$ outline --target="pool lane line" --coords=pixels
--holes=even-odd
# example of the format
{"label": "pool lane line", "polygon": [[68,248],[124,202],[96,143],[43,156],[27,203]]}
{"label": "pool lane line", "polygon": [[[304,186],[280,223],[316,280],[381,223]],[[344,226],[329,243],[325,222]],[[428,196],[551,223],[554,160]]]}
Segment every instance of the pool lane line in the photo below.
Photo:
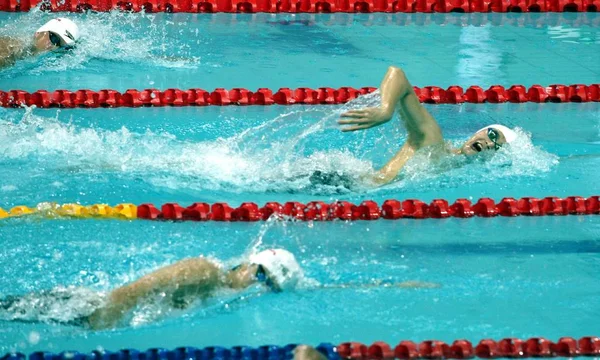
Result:
{"label": "pool lane line", "polygon": [[198,202],[186,207],[173,203],[165,203],[159,208],[150,203],[136,205],[129,203],[120,204],[114,207],[104,204],[96,204],[88,206],[77,204],[59,204],[48,202],[40,203],[34,208],[23,206],[16,206],[7,211],[0,208],[0,219],[5,218],[35,215],[50,217],[144,219],[149,220],[186,221],[247,222],[265,221],[271,218],[284,220],[311,221],[401,219],[438,219],[449,218],[539,216],[600,215],[600,196],[592,196],[585,198],[578,196],[571,196],[563,198],[550,196],[543,198],[525,197],[518,199],[506,197],[497,202],[490,198],[480,198],[475,204],[467,199],[458,199],[452,204],[444,199],[434,199],[428,204],[419,200],[409,199],[403,201],[391,199],[384,201],[381,205],[371,200],[366,200],[357,205],[347,201],[336,201],[329,204],[322,201],[313,201],[305,204],[291,201],[283,204],[276,202],[268,202],[262,207],[252,202],[245,202],[235,208],[223,202],[211,203]]}
{"label": "pool lane line", "polygon": [[[600,356],[600,338],[593,336],[586,336],[578,339],[571,337],[561,337],[557,342],[541,337],[531,338],[522,340],[518,338],[505,338],[498,341],[491,339],[483,339],[475,345],[468,340],[463,339],[455,340],[450,344],[435,340],[429,340],[418,343],[411,341],[400,341],[395,347],[379,340],[368,346],[358,342],[345,342],[336,346],[330,343],[322,343],[315,347],[327,360],[415,360],[426,359],[431,360],[480,358],[484,359],[509,358],[544,358],[592,356]],[[257,347],[243,346],[235,346],[231,348],[212,346],[203,348],[189,347],[179,347],[173,350],[161,348],[152,348],[144,351],[128,348],[114,352],[106,350],[95,350],[88,354],[71,351],[66,351],[56,354],[44,351],[35,352],[29,355],[28,360],[70,360],[101,359],[124,360],[140,359],[153,360],[181,360],[192,359],[215,360],[292,360],[298,344],[289,344],[284,346],[266,345]],[[28,356],[19,352],[12,352],[0,357],[3,360],[26,360]]]}
{"label": "pool lane line", "polygon": [[0,5],[0,11],[17,12],[25,12],[40,5],[40,10],[56,12],[77,12],[94,11],[105,12],[113,10],[132,12],[144,11],[150,13],[162,12],[171,13],[314,13],[430,13],[448,13],[452,12],[463,13],[485,13],[492,12],[496,13],[557,12],[596,12],[600,7],[600,0],[513,0],[509,1],[499,0],[407,0],[403,1],[385,0],[274,0],[270,1],[248,0],[133,0],[125,2],[117,0],[71,0],[67,1],[53,0],[1,0]]}
{"label": "pool lane line", "polygon": [[[129,107],[134,108],[145,107],[221,106],[236,105],[241,106],[256,105],[260,106],[305,104],[306,105],[325,105],[344,104],[360,96],[377,91],[376,87],[364,87],[360,88],[344,87],[336,89],[328,87],[313,88],[281,88],[276,91],[266,88],[260,88],[254,92],[243,88],[226,89],[218,88],[210,92],[199,88],[185,90],[177,89],[168,89],[163,91],[156,89],[130,89],[122,93],[115,90],[57,90],[53,91],[39,90],[32,93],[21,90],[0,91],[0,106],[7,107],[35,106],[39,108],[107,108]],[[565,85],[556,84],[548,86],[533,85],[528,88],[522,85],[513,85],[508,88],[500,85],[494,85],[485,90],[479,86],[470,86],[465,90],[459,86],[451,86],[445,89],[437,86],[413,87],[421,102],[430,104],[495,103],[523,103],[528,102],[539,103],[556,102],[600,102],[600,84],[581,84]]]}

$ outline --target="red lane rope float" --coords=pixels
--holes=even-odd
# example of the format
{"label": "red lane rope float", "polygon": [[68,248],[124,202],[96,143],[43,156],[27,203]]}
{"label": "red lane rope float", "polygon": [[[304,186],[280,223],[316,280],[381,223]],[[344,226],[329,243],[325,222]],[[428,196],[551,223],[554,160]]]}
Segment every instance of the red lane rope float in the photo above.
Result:
{"label": "red lane rope float", "polygon": [[277,218],[304,221],[359,220],[398,219],[402,218],[423,219],[439,219],[451,217],[464,218],[477,217],[492,217],[584,215],[600,214],[600,196],[585,197],[571,196],[566,198],[548,197],[541,199],[526,197],[518,199],[506,197],[496,204],[492,198],[481,198],[474,204],[468,199],[459,199],[450,205],[448,201],[443,199],[435,199],[428,204],[418,200],[410,199],[402,201],[396,200],[387,200],[380,206],[372,200],[367,200],[358,205],[345,201],[339,201],[329,204],[322,201],[313,201],[306,204],[291,201],[283,204],[276,202],[269,202],[260,208],[256,203],[246,202],[235,208],[226,203],[195,203],[187,207],[174,203],[166,203],[159,209],[151,203],[137,205],[126,203],[111,207],[105,204],[96,204],[89,206],[74,204],[39,203],[34,209],[24,206],[16,206],[7,211],[0,208],[0,219],[37,214],[50,217],[68,217],[81,218],[96,217],[130,219],[138,218],[152,220],[236,221],[247,222],[266,220],[273,216]]}
{"label": "red lane rope float", "polygon": [[[302,19],[282,20],[273,19],[269,13],[257,13],[250,16],[239,16],[235,15],[224,17],[214,17],[209,20],[209,24],[238,24],[242,22],[268,23],[270,24],[311,26],[315,25],[326,26],[407,26],[411,25],[424,26],[433,25],[447,26],[452,25],[461,27],[472,26],[505,26],[545,28],[549,26],[572,26],[576,27],[587,26],[600,27],[600,18],[593,13],[583,13],[537,13],[533,16],[522,16],[512,13],[497,13],[491,14],[471,13],[459,14],[455,13],[449,14],[419,13],[405,14],[401,16],[388,16],[374,13],[357,18],[351,13],[315,14],[303,14]],[[197,18],[189,21],[196,22]]]}
{"label": "red lane rope float", "polygon": [[[403,12],[407,13],[456,12],[468,13],[477,12],[596,12],[600,6],[600,0],[440,0],[166,0],[130,0],[126,1],[116,0],[49,0],[42,3],[41,9],[56,12],[109,11],[114,10],[129,11],[164,12],[215,13],[219,12],[232,13],[333,13],[337,12],[356,13],[386,12],[391,13]],[[37,0],[0,0],[0,11],[28,11],[43,1]]]}
{"label": "red lane rope float", "polygon": [[402,341],[394,347],[384,342],[378,341],[369,346],[356,342],[348,342],[340,344],[337,348],[337,353],[342,359],[365,360],[387,360],[398,359],[402,360],[423,359],[466,359],[476,357],[487,359],[494,358],[559,357],[594,356],[600,355],[600,338],[593,336],[587,336],[577,340],[571,337],[562,337],[556,342],[541,337],[524,340],[516,338],[507,338],[497,341],[490,339],[483,339],[475,346],[467,340],[457,340],[450,344],[435,340],[424,341],[418,344],[411,341]]}
{"label": "red lane rope float", "polygon": [[[155,89],[136,90],[131,88],[123,93],[113,90],[78,90],[74,91],[64,90],[47,91],[42,89],[32,93],[20,90],[0,91],[0,106],[5,107],[36,106],[42,108],[60,107],[65,108],[132,107],[191,106],[264,105],[323,104],[342,104],[361,96],[376,91],[375,87],[364,87],[357,89],[350,87],[337,88],[321,87],[316,89],[306,88],[281,88],[275,92],[267,88],[261,88],[254,92],[243,88],[236,88],[229,90],[218,88],[211,92],[201,89],[182,90],[178,89],[169,89],[162,91]],[[459,86],[451,86],[446,89],[437,86],[413,87],[421,102],[432,104],[491,103],[516,103],[533,102],[537,103],[554,102],[600,102],[600,84],[585,85],[581,84],[569,85],[555,85],[546,86],[534,85],[528,88],[522,85],[513,85],[508,88],[495,84],[486,90],[479,86],[471,86],[465,90]]]}
{"label": "red lane rope float", "polygon": [[320,201],[313,201],[306,204],[295,202],[287,202],[283,204],[276,202],[269,202],[260,208],[256,203],[245,202],[235,209],[226,203],[195,203],[187,207],[174,203],[166,203],[159,209],[150,203],[142,204],[137,207],[137,218],[152,220],[239,221],[246,222],[263,221],[272,216],[304,221],[359,220],[398,219],[403,218],[424,219],[428,218],[437,219],[452,217],[462,218],[479,217],[513,216],[584,215],[600,214],[600,205],[599,196],[592,196],[586,199],[578,196],[571,196],[566,198],[548,197],[541,199],[526,197],[520,199],[504,198],[496,204],[491,198],[481,198],[474,204],[468,199],[458,199],[451,205],[447,200],[437,199],[428,204],[418,200],[387,200],[380,206],[372,200],[367,200],[358,205],[345,201],[338,201],[330,204]]}

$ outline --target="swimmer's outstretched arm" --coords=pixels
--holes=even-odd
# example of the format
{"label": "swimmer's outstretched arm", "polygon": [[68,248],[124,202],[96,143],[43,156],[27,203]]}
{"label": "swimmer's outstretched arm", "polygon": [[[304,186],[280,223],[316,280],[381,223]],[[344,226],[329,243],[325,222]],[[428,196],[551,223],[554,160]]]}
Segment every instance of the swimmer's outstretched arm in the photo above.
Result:
{"label": "swimmer's outstretched arm", "polygon": [[412,281],[398,282],[394,283],[380,280],[365,284],[332,284],[322,285],[321,288],[326,289],[357,289],[384,288],[440,288],[442,284],[428,282]]}
{"label": "swimmer's outstretched arm", "polygon": [[444,142],[440,127],[431,115],[420,102],[405,74],[401,69],[391,66],[388,70],[380,86],[381,100],[381,106],[349,111],[341,115],[342,119],[337,122],[345,127],[341,131],[353,131],[371,128],[380,125],[389,121],[397,108],[408,134],[407,141],[394,157],[382,168],[373,180],[379,183],[386,183],[394,179],[406,162],[413,156],[415,151],[423,147]]}
{"label": "swimmer's outstretched arm", "polygon": [[195,288],[198,296],[207,296],[220,284],[220,272],[217,266],[204,258],[189,258],[159,269],[131,283],[116,289],[110,293],[107,304],[90,315],[88,321],[91,328],[96,329],[108,328],[115,326],[124,314],[133,308],[144,298],[158,291],[171,291],[191,286]]}

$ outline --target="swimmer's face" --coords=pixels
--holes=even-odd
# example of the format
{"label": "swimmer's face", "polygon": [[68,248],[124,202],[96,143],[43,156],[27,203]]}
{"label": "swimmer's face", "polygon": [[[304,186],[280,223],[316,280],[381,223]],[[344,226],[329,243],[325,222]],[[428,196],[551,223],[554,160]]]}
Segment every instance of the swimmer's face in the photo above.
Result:
{"label": "swimmer's face", "polygon": [[33,47],[35,51],[39,53],[42,52],[52,51],[56,50],[65,45],[60,38],[60,37],[53,33],[45,31],[43,32],[35,32],[34,37]]}
{"label": "swimmer's face", "polygon": [[495,129],[491,129],[483,129],[473,135],[470,139],[466,141],[460,149],[460,153],[469,156],[475,155],[483,151],[496,150],[502,145],[506,143],[506,139],[503,134],[499,131]]}
{"label": "swimmer's face", "polygon": [[236,289],[242,289],[247,287],[257,282],[256,275],[258,269],[258,265],[254,264],[241,264],[228,272],[226,276],[227,282],[231,288]]}

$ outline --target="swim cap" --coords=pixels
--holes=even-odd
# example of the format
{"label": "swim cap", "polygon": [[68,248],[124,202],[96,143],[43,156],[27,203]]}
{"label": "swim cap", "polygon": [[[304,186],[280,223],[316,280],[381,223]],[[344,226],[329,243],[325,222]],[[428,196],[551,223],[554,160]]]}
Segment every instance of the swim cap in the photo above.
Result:
{"label": "swim cap", "polygon": [[38,29],[36,32],[50,32],[55,34],[60,37],[63,42],[68,46],[73,46],[77,41],[80,37],[80,33],[78,27],[74,22],[69,19],[65,18],[57,18],[51,20]]}
{"label": "swim cap", "polygon": [[261,265],[268,271],[271,278],[281,290],[284,290],[294,288],[303,275],[302,269],[300,267],[293,254],[286,250],[282,249],[269,249],[250,256],[249,260],[251,263]]}
{"label": "swim cap", "polygon": [[489,125],[477,131],[478,132],[482,131],[483,130],[487,130],[488,128],[492,128],[496,130],[501,132],[504,136],[506,140],[507,143],[510,143],[514,141],[517,137],[517,136],[516,132],[512,130],[505,126],[497,124],[492,124],[494,125]]}

